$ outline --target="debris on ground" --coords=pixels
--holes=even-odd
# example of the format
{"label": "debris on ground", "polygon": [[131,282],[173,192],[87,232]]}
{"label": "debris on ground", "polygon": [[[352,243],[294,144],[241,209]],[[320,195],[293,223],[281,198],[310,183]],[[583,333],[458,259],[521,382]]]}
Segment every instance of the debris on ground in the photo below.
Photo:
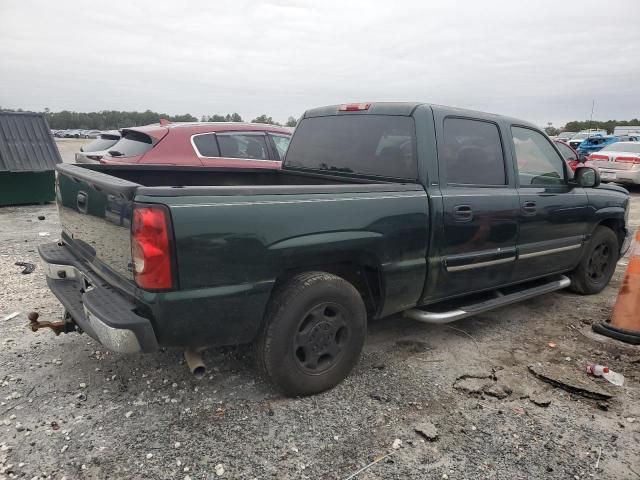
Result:
{"label": "debris on ground", "polygon": [[393,442],[392,444],[392,448],[395,450],[399,449],[400,448],[402,444],[402,440],[396,438]]}
{"label": "debris on ground", "polygon": [[19,315],[20,313],[20,311],[15,311],[3,317],[3,321],[7,321],[12,319]]}
{"label": "debris on ground", "polygon": [[483,392],[488,395],[499,399],[503,399],[509,396],[512,392],[511,387],[498,383],[493,383],[493,384],[483,389]]}
{"label": "debris on ground", "polygon": [[499,382],[494,369],[491,373],[485,372],[466,373],[457,377],[452,386],[456,389],[472,395],[480,395],[485,394],[499,399],[503,399],[507,397],[512,393],[512,389],[507,385]]}
{"label": "debris on ground", "polygon": [[584,378],[584,374],[569,365],[542,363],[536,363],[528,366],[529,371],[538,378],[554,386],[584,397],[599,400],[606,400],[611,398],[613,395],[587,378]]}
{"label": "debris on ground", "polygon": [[540,392],[535,392],[529,395],[530,401],[536,405],[542,407],[547,407],[551,404],[552,400],[550,395],[546,393]]}
{"label": "debris on ground", "polygon": [[554,342],[549,342],[548,345],[550,348],[556,348],[557,346],[558,345]]}
{"label": "debris on ground", "polygon": [[35,269],[35,264],[28,262],[23,262],[19,261],[14,263],[14,265],[24,267],[22,271],[20,272],[23,274],[28,274],[32,273]]}
{"label": "debris on ground", "polygon": [[426,421],[427,422],[422,422],[415,426],[414,429],[416,432],[426,439],[431,442],[438,440],[438,433],[437,429],[433,423]]}
{"label": "debris on ground", "polygon": [[483,393],[484,389],[494,385],[494,380],[492,374],[474,374],[465,374],[456,378],[453,385],[454,388],[469,394],[479,394]]}
{"label": "debris on ground", "polygon": [[50,236],[50,232],[49,232],[43,231],[45,232],[40,232],[37,234],[41,237],[43,237]]}
{"label": "debris on ground", "polygon": [[45,220],[46,217],[43,215],[39,215],[37,218],[42,221]]}
{"label": "debris on ground", "polygon": [[598,377],[602,377],[612,384],[618,386],[623,386],[625,379],[623,375],[619,373],[612,371],[608,367],[600,365],[594,364],[589,364],[586,368],[587,373]]}

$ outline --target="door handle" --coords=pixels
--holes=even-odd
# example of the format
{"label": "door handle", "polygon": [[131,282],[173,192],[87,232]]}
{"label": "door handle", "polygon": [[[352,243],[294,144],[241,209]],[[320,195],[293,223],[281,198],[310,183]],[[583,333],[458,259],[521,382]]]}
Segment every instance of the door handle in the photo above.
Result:
{"label": "door handle", "polygon": [[83,213],[87,213],[88,207],[88,197],[86,193],[82,191],[78,192],[76,200],[77,200],[77,208],[79,212]]}
{"label": "door handle", "polygon": [[535,214],[537,211],[537,205],[535,201],[525,201],[522,205],[522,209],[526,214],[531,215]]}
{"label": "door handle", "polygon": [[463,222],[470,222],[473,218],[473,211],[470,205],[458,205],[453,208],[453,216],[456,221]]}

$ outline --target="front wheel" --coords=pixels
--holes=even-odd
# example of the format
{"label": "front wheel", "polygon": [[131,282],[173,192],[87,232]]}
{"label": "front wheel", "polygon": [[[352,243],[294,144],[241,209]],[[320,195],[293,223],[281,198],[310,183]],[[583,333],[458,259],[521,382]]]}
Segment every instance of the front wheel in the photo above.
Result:
{"label": "front wheel", "polygon": [[569,275],[572,282],[570,289],[575,292],[585,295],[600,293],[608,284],[614,273],[619,256],[619,248],[618,239],[615,233],[609,227],[599,226],[595,231],[577,268]]}
{"label": "front wheel", "polygon": [[277,289],[272,298],[266,313],[264,329],[256,344],[256,356],[259,367],[276,386],[288,396],[302,396],[318,393],[334,387],[346,377],[358,361],[366,335],[366,309],[360,294],[353,285],[340,277],[323,272],[308,272],[294,277]]}

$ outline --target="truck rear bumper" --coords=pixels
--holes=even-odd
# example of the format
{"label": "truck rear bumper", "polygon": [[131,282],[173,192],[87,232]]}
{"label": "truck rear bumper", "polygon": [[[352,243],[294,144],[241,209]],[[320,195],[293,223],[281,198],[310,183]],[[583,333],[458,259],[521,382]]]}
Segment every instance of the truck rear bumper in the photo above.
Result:
{"label": "truck rear bumper", "polygon": [[122,353],[149,352],[159,349],[152,323],[135,312],[135,304],[97,277],[79,260],[73,257],[65,246],[54,243],[39,246],[39,253],[44,263],[48,286],[63,305],[77,326],[109,350]]}

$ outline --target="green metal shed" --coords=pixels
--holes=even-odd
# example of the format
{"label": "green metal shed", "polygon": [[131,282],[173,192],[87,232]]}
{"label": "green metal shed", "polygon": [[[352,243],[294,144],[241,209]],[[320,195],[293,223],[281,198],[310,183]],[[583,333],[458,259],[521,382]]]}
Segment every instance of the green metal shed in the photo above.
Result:
{"label": "green metal shed", "polygon": [[0,206],[39,203],[49,202],[55,200],[55,165],[63,162],[44,115],[36,113],[22,112],[0,112]]}

